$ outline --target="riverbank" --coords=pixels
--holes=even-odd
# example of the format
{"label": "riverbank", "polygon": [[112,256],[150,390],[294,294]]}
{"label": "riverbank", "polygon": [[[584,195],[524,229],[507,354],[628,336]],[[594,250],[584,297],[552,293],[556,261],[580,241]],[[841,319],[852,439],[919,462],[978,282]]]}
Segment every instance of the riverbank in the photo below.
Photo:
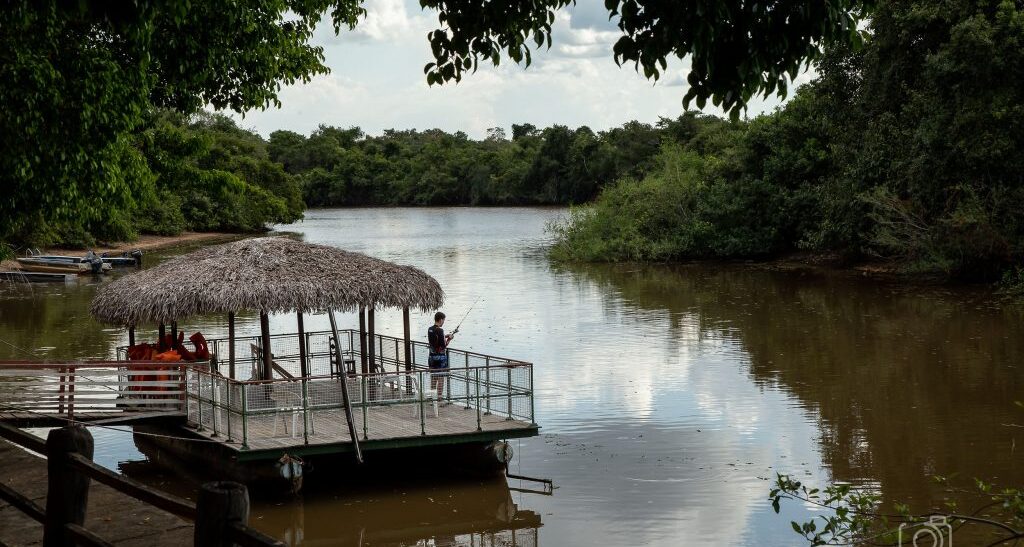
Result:
{"label": "riverbank", "polygon": [[[98,254],[107,253],[113,255],[119,255],[124,252],[134,250],[148,251],[165,248],[197,243],[219,241],[239,237],[238,234],[234,234],[222,232],[183,232],[173,236],[144,235],[135,241],[129,242],[116,242],[95,246],[90,249]],[[39,249],[43,255],[60,255],[79,256],[86,252],[81,249],[57,247],[53,248]],[[18,265],[15,260],[0,261],[0,270],[8,270],[17,269]]]}
{"label": "riverbank", "polygon": [[[90,487],[85,527],[110,542],[122,546],[155,547],[189,545],[193,539],[193,524],[94,481]],[[34,455],[6,441],[0,440],[0,481],[44,507],[46,503],[47,463],[45,459]],[[0,500],[0,545],[19,546],[42,545],[42,525]]]}

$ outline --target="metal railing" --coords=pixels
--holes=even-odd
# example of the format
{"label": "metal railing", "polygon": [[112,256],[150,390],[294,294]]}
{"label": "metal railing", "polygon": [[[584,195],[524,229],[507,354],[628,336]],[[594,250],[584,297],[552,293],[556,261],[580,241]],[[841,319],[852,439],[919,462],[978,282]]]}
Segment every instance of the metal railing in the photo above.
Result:
{"label": "metal railing", "polygon": [[[237,380],[219,373],[227,368],[221,359],[211,371],[189,367],[185,373],[186,413],[190,422],[203,430],[247,447],[256,439],[292,437],[306,444],[350,438],[345,419],[341,383],[346,381],[356,429],[362,440],[380,439],[435,434],[468,433],[482,430],[489,423],[514,420],[535,426],[532,363],[454,349],[449,350],[450,368],[441,374],[427,368],[428,345],[411,341],[411,362],[405,362],[404,340],[376,334],[372,363],[367,359],[367,372],[362,372],[363,355],[359,351],[358,331],[348,330],[338,332],[344,363],[334,363],[334,340],[329,332],[306,333],[308,377],[301,377],[297,334],[274,335],[271,340],[274,364],[289,376],[270,380]],[[235,340],[237,356],[246,354],[249,358],[236,361],[236,374],[248,366],[255,370],[259,362],[260,337],[240,337]],[[458,419],[439,420],[439,407],[461,408]],[[225,355],[226,339],[214,339],[209,342],[217,355]]]}
{"label": "metal railing", "polygon": [[92,414],[131,411],[183,411],[185,394],[184,385],[186,369],[192,367],[206,369],[210,364],[206,362],[194,363],[144,361],[89,361],[54,363],[19,361],[0,361],[0,411],[29,413],[74,418],[76,414]]}
{"label": "metal railing", "polygon": [[[440,433],[468,433],[482,430],[485,422],[517,420],[533,425],[532,365],[520,364],[488,367],[471,367],[440,373],[422,370],[316,376],[256,381],[237,381],[203,369],[190,368],[185,371],[186,413],[190,422],[230,442],[238,441],[246,448],[255,439],[292,437],[307,444],[349,437],[344,418],[341,382],[348,382],[354,420],[362,440],[391,438]],[[443,404],[472,413],[460,415],[458,421],[446,421],[442,432],[437,424],[438,410]]]}

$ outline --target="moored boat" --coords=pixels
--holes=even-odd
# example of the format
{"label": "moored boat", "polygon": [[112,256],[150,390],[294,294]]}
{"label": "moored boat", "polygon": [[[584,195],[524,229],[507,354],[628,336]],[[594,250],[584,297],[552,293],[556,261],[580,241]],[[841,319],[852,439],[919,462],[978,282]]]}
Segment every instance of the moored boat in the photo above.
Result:
{"label": "moored boat", "polygon": [[134,250],[130,252],[126,251],[120,256],[108,256],[107,252],[98,256],[90,250],[84,257],[60,255],[49,255],[33,254],[27,258],[42,260],[51,262],[71,264],[80,263],[88,263],[97,259],[113,267],[130,267],[141,266],[142,254],[141,250]]}
{"label": "moored boat", "polygon": [[100,261],[86,262],[70,262],[58,260],[54,260],[43,258],[34,257],[30,258],[16,258],[21,270],[32,272],[74,274],[105,273],[111,269],[111,266]]}

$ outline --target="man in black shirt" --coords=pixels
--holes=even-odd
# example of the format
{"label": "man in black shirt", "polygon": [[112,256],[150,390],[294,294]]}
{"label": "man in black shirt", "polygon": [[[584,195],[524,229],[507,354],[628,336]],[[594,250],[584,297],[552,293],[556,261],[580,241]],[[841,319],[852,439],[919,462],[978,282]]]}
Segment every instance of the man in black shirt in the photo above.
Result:
{"label": "man in black shirt", "polygon": [[447,371],[449,367],[447,353],[447,347],[454,335],[445,335],[443,328],[445,320],[445,314],[438,311],[435,315],[435,324],[428,329],[428,343],[430,347],[430,353],[428,361],[428,365],[432,372],[431,377],[431,388],[437,391],[438,399],[441,399]]}

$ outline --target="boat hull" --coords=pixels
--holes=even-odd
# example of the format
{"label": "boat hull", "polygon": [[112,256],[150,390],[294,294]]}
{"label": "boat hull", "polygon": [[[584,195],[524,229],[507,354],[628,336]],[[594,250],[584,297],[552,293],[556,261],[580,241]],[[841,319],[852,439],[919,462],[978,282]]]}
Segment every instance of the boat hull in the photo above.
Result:
{"label": "boat hull", "polygon": [[60,260],[56,260],[37,258],[18,258],[17,261],[21,270],[32,272],[53,273],[76,274],[103,273],[109,271],[112,267],[108,264],[102,264],[97,273],[91,263],[83,262],[69,262]]}

